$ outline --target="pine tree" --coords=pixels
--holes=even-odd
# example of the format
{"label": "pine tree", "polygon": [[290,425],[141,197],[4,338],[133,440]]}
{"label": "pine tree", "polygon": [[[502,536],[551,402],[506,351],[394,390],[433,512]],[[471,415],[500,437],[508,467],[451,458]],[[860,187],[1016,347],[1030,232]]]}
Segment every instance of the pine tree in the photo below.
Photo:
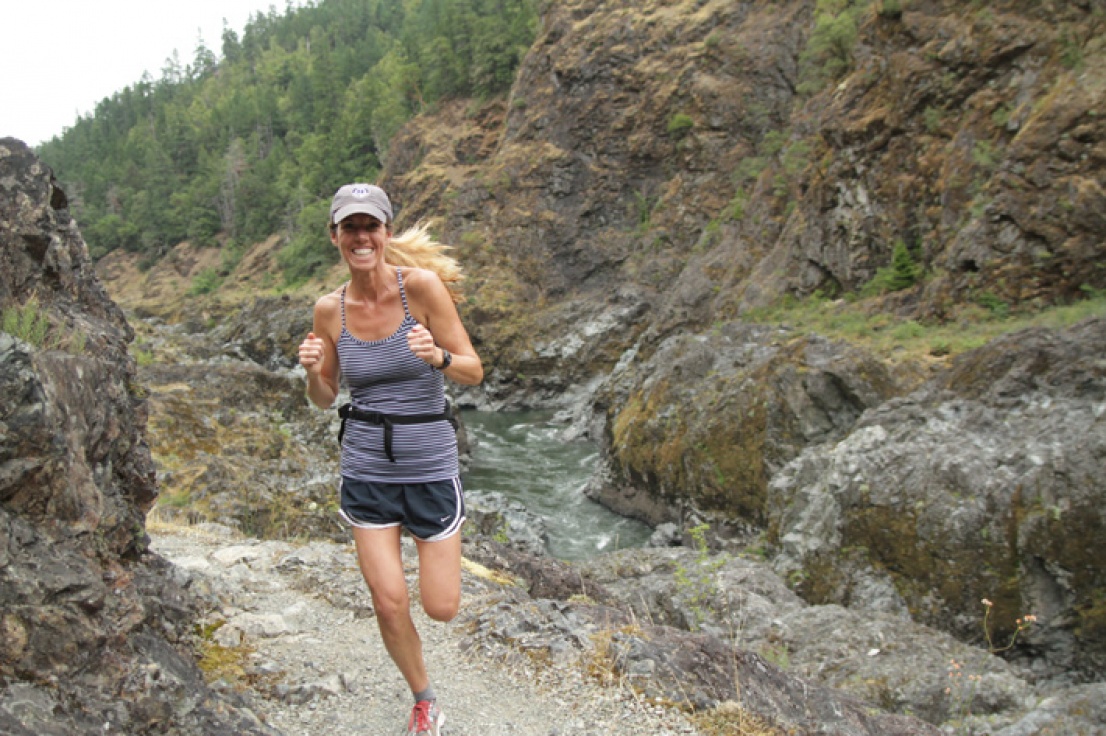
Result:
{"label": "pine tree", "polygon": [[887,285],[890,291],[898,291],[914,286],[921,274],[921,270],[919,266],[914,260],[908,248],[902,239],[898,239],[895,244],[892,255],[891,270]]}

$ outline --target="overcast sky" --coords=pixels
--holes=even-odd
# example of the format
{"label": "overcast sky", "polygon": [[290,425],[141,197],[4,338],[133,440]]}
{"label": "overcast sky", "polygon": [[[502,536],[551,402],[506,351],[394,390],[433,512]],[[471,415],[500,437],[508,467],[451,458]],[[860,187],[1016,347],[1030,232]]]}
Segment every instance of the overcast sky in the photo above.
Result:
{"label": "overcast sky", "polygon": [[177,49],[182,65],[191,63],[200,34],[208,48],[220,57],[223,20],[240,35],[254,12],[266,12],[274,5],[282,14],[287,4],[284,0],[4,0],[0,18],[0,137],[15,136],[33,147],[72,126],[79,116],[91,113],[99,101],[139,81],[145,71],[158,80],[166,59]]}

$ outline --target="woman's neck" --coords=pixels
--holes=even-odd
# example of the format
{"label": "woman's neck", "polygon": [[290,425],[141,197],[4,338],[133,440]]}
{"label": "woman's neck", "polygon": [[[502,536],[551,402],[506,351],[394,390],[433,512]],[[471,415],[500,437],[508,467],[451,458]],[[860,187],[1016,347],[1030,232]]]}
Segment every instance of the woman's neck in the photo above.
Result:
{"label": "woman's neck", "polygon": [[397,267],[383,263],[382,267],[367,271],[351,272],[349,284],[347,291],[352,298],[373,302],[378,301],[394,288]]}

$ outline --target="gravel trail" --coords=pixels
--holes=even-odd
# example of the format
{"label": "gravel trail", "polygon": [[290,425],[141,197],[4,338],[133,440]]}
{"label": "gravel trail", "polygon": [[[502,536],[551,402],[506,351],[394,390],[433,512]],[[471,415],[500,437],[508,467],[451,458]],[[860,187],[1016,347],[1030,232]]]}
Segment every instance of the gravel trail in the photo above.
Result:
{"label": "gravel trail", "polygon": [[[285,736],[372,736],[403,733],[412,702],[408,689],[384,650],[351,546],[317,542],[303,545],[241,538],[216,525],[185,528],[151,524],[152,549],[174,563],[177,576],[208,604],[207,625],[220,624],[213,636],[215,642],[246,651],[241,675],[216,682],[216,687],[243,691],[257,715]],[[540,664],[499,641],[480,637],[466,621],[466,612],[503,604],[501,584],[466,565],[461,617],[447,625],[432,621],[413,603],[432,682],[448,720],[444,732],[451,736],[565,736],[626,732],[661,736],[699,733],[680,713],[641,700],[629,687],[604,686],[586,673],[584,663],[571,666]],[[413,547],[405,547],[405,561],[414,565]],[[408,580],[415,591],[414,567],[408,567]]]}

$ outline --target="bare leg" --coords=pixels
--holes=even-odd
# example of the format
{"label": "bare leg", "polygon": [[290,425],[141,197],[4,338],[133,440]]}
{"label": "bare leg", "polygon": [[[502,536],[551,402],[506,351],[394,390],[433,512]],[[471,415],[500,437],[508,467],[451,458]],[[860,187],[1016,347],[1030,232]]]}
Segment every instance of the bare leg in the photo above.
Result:
{"label": "bare leg", "polygon": [[353,532],[360,568],[370,590],[379,628],[387,650],[413,692],[419,692],[428,687],[429,682],[423,657],[421,641],[410,614],[410,604],[403,567],[400,541],[401,529],[397,527],[382,529],[363,529],[354,527]]}
{"label": "bare leg", "polygon": [[420,572],[419,576],[420,592],[423,607],[428,616],[438,621],[447,622],[455,617],[459,609],[461,594],[461,571],[462,535],[459,531],[450,537],[443,540],[430,542],[416,540],[419,557]]}

